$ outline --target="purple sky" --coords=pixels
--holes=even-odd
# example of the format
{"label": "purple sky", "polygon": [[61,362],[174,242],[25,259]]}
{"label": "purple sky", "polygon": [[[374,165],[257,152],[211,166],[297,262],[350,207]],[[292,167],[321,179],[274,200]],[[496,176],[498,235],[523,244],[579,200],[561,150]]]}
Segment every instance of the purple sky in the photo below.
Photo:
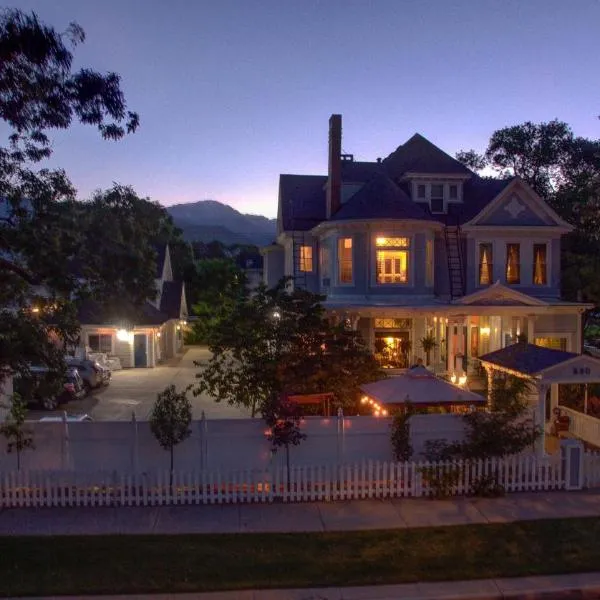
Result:
{"label": "purple sky", "polygon": [[326,173],[327,120],[332,112],[343,113],[344,151],[363,161],[386,155],[417,131],[453,155],[458,149],[483,149],[492,131],[506,125],[557,118],[567,121],[580,136],[599,137],[600,79],[598,75],[600,4],[597,0],[207,0],[104,0],[100,3],[80,0],[13,0],[12,6],[37,12],[41,18],[61,30],[74,19],[86,30],[87,41],[77,52],[77,64],[120,73],[130,107],[141,114],[141,129],[119,143],[103,142],[92,128],[75,127],[55,137],[54,163],[65,168],[83,197],[114,182],[133,185],[137,192],[167,205],[211,198],[246,212],[276,215],[278,173]]}

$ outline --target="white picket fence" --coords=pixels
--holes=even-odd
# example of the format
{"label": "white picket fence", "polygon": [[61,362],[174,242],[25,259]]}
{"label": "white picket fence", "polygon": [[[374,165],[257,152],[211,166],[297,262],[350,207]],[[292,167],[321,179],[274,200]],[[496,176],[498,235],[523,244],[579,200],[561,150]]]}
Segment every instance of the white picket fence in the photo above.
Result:
{"label": "white picket fence", "polygon": [[600,452],[585,452],[583,461],[584,481],[584,487],[589,488],[600,487]]}
{"label": "white picket fence", "polygon": [[[560,459],[540,459],[532,455],[496,460],[436,463],[420,462],[367,462],[337,466],[291,466],[289,480],[284,468],[223,473],[216,471],[174,472],[171,485],[168,471],[135,475],[112,472],[82,473],[66,471],[14,472],[0,475],[0,507],[78,506],[133,506],[164,505],[324,501],[432,496],[436,491],[431,479],[448,479],[451,495],[469,495],[476,481],[491,476],[508,492],[556,490],[565,488],[565,479]],[[590,457],[588,462],[593,473],[587,480],[600,482],[600,461]]]}

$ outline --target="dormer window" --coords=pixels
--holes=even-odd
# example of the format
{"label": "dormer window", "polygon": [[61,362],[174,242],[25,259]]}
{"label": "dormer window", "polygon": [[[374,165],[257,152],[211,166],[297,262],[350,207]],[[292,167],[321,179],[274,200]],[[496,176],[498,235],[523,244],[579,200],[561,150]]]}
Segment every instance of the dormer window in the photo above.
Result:
{"label": "dormer window", "polygon": [[413,181],[413,199],[417,202],[426,202],[432,214],[443,214],[447,212],[448,204],[453,203],[458,203],[462,201],[462,182],[452,182],[434,181],[424,182],[417,179]]}
{"label": "dormer window", "polygon": [[431,184],[430,208],[432,213],[445,213],[444,200],[444,184]]}

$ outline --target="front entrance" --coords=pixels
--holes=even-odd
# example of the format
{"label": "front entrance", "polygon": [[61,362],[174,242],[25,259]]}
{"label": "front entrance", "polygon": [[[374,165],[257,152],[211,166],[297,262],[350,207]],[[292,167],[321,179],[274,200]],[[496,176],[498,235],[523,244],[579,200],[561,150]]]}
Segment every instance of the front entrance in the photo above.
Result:
{"label": "front entrance", "polygon": [[387,331],[383,332],[375,331],[375,356],[383,368],[409,368],[410,342],[409,331]]}
{"label": "front entrance", "polygon": [[147,334],[134,334],[134,367],[147,367]]}

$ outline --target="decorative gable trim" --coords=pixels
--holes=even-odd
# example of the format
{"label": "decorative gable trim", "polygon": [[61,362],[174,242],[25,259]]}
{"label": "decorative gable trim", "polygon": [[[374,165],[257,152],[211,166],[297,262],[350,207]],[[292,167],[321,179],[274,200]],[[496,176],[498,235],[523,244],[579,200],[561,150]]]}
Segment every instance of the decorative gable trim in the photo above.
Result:
{"label": "decorative gable trim", "polygon": [[[520,189],[526,193],[521,196],[522,201],[536,214],[543,219],[550,217],[557,225],[548,225],[544,227],[555,232],[567,233],[573,230],[573,226],[566,222],[525,182],[520,177],[515,177],[503,190],[474,217],[462,226],[463,231],[486,228],[500,229],[507,226],[494,225],[490,226],[482,222],[499,208],[503,203]],[[524,208],[514,197],[504,208],[516,218]],[[531,229],[533,226],[520,226],[516,224],[509,227],[516,228]]]}
{"label": "decorative gable trim", "polygon": [[486,288],[465,296],[453,302],[456,304],[466,305],[484,302],[492,304],[495,301],[511,301],[528,306],[547,306],[548,303],[508,287],[498,281]]}

